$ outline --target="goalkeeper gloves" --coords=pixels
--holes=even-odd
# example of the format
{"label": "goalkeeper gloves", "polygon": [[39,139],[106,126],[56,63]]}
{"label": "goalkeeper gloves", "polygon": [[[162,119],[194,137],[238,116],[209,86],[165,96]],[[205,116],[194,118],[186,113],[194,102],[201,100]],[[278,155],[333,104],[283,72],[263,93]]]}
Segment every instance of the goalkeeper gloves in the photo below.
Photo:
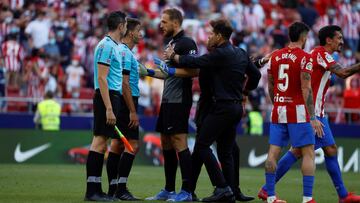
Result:
{"label": "goalkeeper gloves", "polygon": [[158,58],[154,58],[154,62],[157,67],[158,68],[165,74],[170,77],[175,75],[176,69],[172,67],[170,67],[166,64],[167,63]]}
{"label": "goalkeeper gloves", "polygon": [[151,76],[155,75],[155,71],[151,69],[147,69],[146,66],[140,63],[139,62],[138,68],[139,66],[139,75],[142,76]]}

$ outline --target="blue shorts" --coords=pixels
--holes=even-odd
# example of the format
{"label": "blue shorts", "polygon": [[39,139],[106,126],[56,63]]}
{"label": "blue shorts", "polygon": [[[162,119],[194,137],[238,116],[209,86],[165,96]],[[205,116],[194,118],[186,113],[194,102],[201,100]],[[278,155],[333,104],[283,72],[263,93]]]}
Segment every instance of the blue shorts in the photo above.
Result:
{"label": "blue shorts", "polygon": [[269,144],[274,145],[281,147],[284,147],[288,145],[290,138],[291,146],[294,147],[302,147],[308,145],[315,144],[315,138],[314,131],[310,123],[289,123],[285,124],[275,123],[271,123],[270,126],[270,131]]}
{"label": "blue shorts", "polygon": [[319,148],[320,148],[333,145],[335,144],[335,141],[331,130],[329,126],[328,119],[325,117],[317,117],[318,120],[324,125],[323,128],[324,134],[323,138],[318,138],[320,137],[314,136],[316,137],[315,144],[315,150]]}

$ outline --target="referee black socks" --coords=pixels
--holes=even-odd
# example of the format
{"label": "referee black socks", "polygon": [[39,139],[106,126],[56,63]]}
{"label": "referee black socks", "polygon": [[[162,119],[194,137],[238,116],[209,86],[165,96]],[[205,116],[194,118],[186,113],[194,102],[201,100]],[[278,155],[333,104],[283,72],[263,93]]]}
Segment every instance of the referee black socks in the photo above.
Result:
{"label": "referee black socks", "polygon": [[109,153],[106,166],[107,170],[108,179],[109,187],[108,194],[109,196],[113,196],[115,193],[117,186],[118,165],[119,164],[120,156],[121,155],[111,152],[109,152]]}
{"label": "referee black socks", "polygon": [[165,177],[166,181],[165,190],[170,192],[175,190],[176,173],[178,165],[178,161],[176,153],[177,152],[173,149],[169,149],[171,150],[163,150],[164,162],[164,167]]}
{"label": "referee black socks", "polygon": [[135,156],[135,155],[125,152],[123,152],[119,162],[118,177],[118,191],[124,191],[126,190],[126,186],[127,180],[131,170]]}
{"label": "referee black socks", "polygon": [[178,152],[179,162],[181,171],[182,179],[182,185],[181,189],[191,193],[191,185],[190,187],[191,182],[192,168],[191,154],[188,148],[186,148],[186,149],[180,152]]}
{"label": "referee black socks", "polygon": [[103,164],[104,158],[104,154],[99,153],[94,151],[89,151],[89,155],[88,156],[86,165],[87,177],[87,185],[86,194],[87,196],[92,195],[96,193],[100,193],[102,192],[101,183],[101,177]]}

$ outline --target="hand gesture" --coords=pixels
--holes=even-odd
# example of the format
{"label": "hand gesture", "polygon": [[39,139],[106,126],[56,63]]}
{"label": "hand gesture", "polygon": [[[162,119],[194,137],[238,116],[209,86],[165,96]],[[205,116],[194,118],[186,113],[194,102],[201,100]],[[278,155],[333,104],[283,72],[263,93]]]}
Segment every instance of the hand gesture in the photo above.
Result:
{"label": "hand gesture", "polygon": [[116,124],[116,118],[114,114],[112,109],[107,109],[106,112],[106,124],[108,125],[112,125],[112,126]]}
{"label": "hand gesture", "polygon": [[138,63],[139,76],[142,77],[143,76],[147,76],[148,74],[146,66],[140,63]]}
{"label": "hand gesture", "polygon": [[169,46],[165,49],[165,50],[163,55],[165,60],[171,60],[171,57],[174,53],[175,55],[174,47],[175,45],[174,44]]}
{"label": "hand gesture", "polygon": [[270,59],[273,53],[279,49],[276,49],[271,52],[265,55],[262,59],[262,64],[266,64]]}
{"label": "hand gesture", "polygon": [[161,72],[167,76],[168,76],[169,70],[169,68],[165,62],[158,58],[155,58],[153,59],[154,63],[158,69],[160,69]]}
{"label": "hand gesture", "polygon": [[135,128],[139,126],[139,119],[136,113],[137,112],[130,112],[129,117],[130,117],[130,121],[128,125],[130,128]]}
{"label": "hand gesture", "polygon": [[324,126],[319,120],[315,119],[316,120],[312,120],[310,121],[311,125],[313,128],[316,134],[319,138],[322,138],[324,134],[323,127]]}

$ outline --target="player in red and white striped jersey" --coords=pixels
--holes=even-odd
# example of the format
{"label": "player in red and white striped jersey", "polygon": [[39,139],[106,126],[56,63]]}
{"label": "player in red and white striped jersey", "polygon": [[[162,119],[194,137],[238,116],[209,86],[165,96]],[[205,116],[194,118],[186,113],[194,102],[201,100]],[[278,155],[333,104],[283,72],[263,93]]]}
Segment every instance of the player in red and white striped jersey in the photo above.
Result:
{"label": "player in red and white striped jersey", "polygon": [[[360,196],[349,193],[346,189],[343,182],[340,169],[337,158],[337,148],[326,117],[325,118],[324,111],[325,95],[329,86],[331,73],[333,73],[342,78],[346,78],[356,73],[360,72],[360,63],[344,68],[332,58],[331,54],[336,51],[340,52],[344,43],[341,27],[334,25],[322,27],[319,32],[319,37],[320,45],[312,50],[311,57],[313,61],[312,88],[314,91],[313,97],[315,102],[315,112],[317,119],[321,121],[323,125],[324,135],[322,138],[316,138],[315,145],[315,149],[322,148],[325,154],[325,162],[327,170],[337,191],[339,198],[339,203],[360,203]],[[281,178],[301,156],[301,152],[298,150],[293,148],[283,156],[279,162],[277,171],[276,172],[276,182],[280,180]],[[263,187],[257,196],[262,199],[266,199],[267,196],[266,191],[267,189]]]}
{"label": "player in red and white striped jersey", "polygon": [[298,47],[286,47],[275,52],[272,56],[268,72],[274,79],[273,100],[273,108],[271,118],[271,123],[300,123],[309,122],[310,118],[309,114],[306,110],[306,105],[301,90],[301,81],[299,76],[303,72],[310,74],[312,73],[312,66],[309,55],[305,51]]}
{"label": "player in red and white striped jersey", "polygon": [[339,77],[344,79],[356,73],[360,73],[360,64],[356,64],[346,68],[344,68],[334,60],[331,54],[336,51],[340,52],[344,44],[342,31],[340,27],[332,25],[323,27],[319,32],[320,46],[314,48],[311,54],[312,58],[314,61],[314,71],[312,77],[312,86],[314,91],[315,109],[315,113],[319,120],[323,123],[325,135],[324,138],[316,140],[315,149],[322,148],[325,154],[325,161],[327,169],[337,191],[339,198],[339,202],[346,203],[360,202],[360,197],[347,192],[341,177],[341,173],[337,159],[337,148],[327,120],[324,113],[325,95],[328,89],[330,82],[330,77],[332,73],[336,74]]}
{"label": "player in red and white striped jersey", "polygon": [[269,94],[274,106],[272,111],[269,142],[270,146],[265,166],[265,170],[267,198],[267,203],[282,203],[286,201],[276,199],[275,193],[275,187],[277,160],[280,154],[282,147],[287,146],[289,139],[290,139],[292,147],[301,151],[303,158],[301,168],[303,176],[303,203],[315,203],[312,197],[312,190],[314,182],[314,174],[315,168],[314,157],[315,131],[317,135],[321,137],[323,133],[321,123],[315,117],[314,107],[311,84],[311,75],[313,67],[312,61],[309,55],[303,50],[310,28],[303,23],[295,22],[289,28],[289,32],[290,44],[285,48],[279,50],[272,54],[268,71],[268,83]]}

